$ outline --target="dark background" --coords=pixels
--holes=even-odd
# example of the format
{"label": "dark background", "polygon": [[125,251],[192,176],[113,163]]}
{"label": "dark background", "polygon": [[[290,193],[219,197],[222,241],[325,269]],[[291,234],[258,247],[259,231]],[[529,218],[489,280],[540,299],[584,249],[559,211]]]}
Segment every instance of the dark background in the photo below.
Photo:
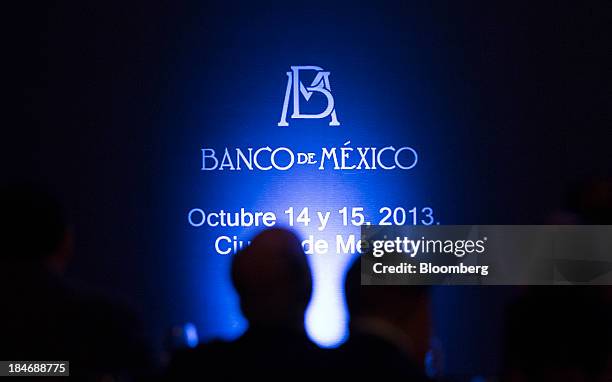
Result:
{"label": "dark background", "polygon": [[[76,228],[76,256],[68,274],[129,301],[140,310],[158,347],[164,330],[173,323],[188,321],[188,292],[176,286],[185,260],[168,245],[168,209],[159,193],[160,183],[169,182],[167,164],[174,152],[168,148],[171,130],[195,92],[187,80],[189,73],[207,70],[207,62],[223,50],[240,43],[235,30],[250,27],[248,45],[265,44],[271,36],[300,28],[338,28],[345,37],[363,27],[370,32],[354,36],[364,39],[364,52],[381,60],[380,71],[394,69],[393,56],[404,57],[406,50],[423,55],[414,75],[426,83],[412,107],[434,115],[442,124],[454,126],[452,131],[431,133],[431,143],[443,133],[450,149],[448,171],[455,184],[452,199],[433,189],[443,209],[453,211],[444,223],[483,224],[541,224],[552,211],[563,207],[564,195],[572,183],[591,177],[610,175],[612,131],[609,77],[611,62],[609,3],[515,2],[405,2],[272,4],[187,2],[183,4],[143,2],[89,3],[61,1],[25,2],[4,12],[3,48],[5,94],[9,100],[3,125],[2,181],[25,177],[47,184],[62,194]],[[447,351],[472,355],[468,366],[459,356],[449,359],[449,370],[472,372],[496,367],[484,345],[498,342],[499,337],[485,338],[486,333],[495,333],[502,323],[495,320],[472,322],[473,316],[457,316],[458,326],[480,328],[482,338],[457,334]],[[502,288],[487,289],[449,289],[449,304],[466,303],[463,309],[479,312],[481,318],[501,309],[509,290]],[[259,37],[257,17],[270,22]],[[328,41],[315,42],[333,46],[339,37],[330,36]]]}

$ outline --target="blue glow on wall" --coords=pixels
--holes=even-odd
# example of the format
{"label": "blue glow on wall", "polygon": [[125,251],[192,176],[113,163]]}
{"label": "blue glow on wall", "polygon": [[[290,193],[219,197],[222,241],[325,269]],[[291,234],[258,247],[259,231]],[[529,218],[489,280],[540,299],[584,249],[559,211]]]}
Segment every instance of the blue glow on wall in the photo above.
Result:
{"label": "blue glow on wall", "polygon": [[[230,282],[231,256],[216,255],[212,250],[214,238],[220,234],[236,235],[245,240],[253,237],[259,229],[234,228],[221,230],[190,227],[186,215],[192,209],[237,211],[241,209],[277,212],[280,217],[287,207],[319,209],[336,211],[342,207],[362,206],[367,210],[366,218],[374,220],[381,206],[436,206],[430,194],[424,194],[433,162],[434,133],[431,126],[445,127],[438,124],[423,125],[422,90],[417,94],[414,89],[430,89],[413,76],[410,56],[399,60],[394,50],[384,46],[386,28],[356,29],[354,22],[356,16],[317,14],[317,28],[295,28],[297,21],[291,10],[268,12],[257,9],[257,18],[218,21],[214,26],[221,36],[205,49],[200,42],[189,41],[177,59],[181,75],[176,79],[164,144],[168,149],[161,196],[168,209],[167,218],[173,229],[169,235],[168,256],[176,258],[176,285],[187,304],[177,304],[177,317],[196,323],[202,343],[214,338],[232,339],[241,335],[249,325],[240,313],[238,298]],[[287,172],[261,172],[201,171],[200,150],[204,147],[285,147],[305,151],[320,151],[322,147],[339,147],[349,141],[353,147],[408,145],[418,150],[419,164],[409,172],[393,171],[350,172],[319,171],[314,168],[295,168]],[[314,282],[313,297],[305,316],[307,334],[321,347],[334,347],[346,340],[348,318],[342,289],[344,272],[354,255],[309,255]],[[288,120],[288,126],[278,127],[287,86],[287,73],[292,65],[316,65],[330,72],[329,79],[340,126],[330,126],[330,117],[323,119]],[[310,234],[329,239],[337,234],[359,234],[358,227],[330,226],[322,234],[313,227],[295,226],[295,230],[304,239]],[[253,21],[257,24],[247,28],[242,25]],[[363,46],[379,50],[374,54]],[[307,13],[301,21],[308,22]]]}
{"label": "blue glow on wall", "polygon": [[183,329],[187,346],[191,348],[195,348],[198,344],[199,343],[199,339],[197,330],[196,326],[192,323],[186,323],[183,327]]}

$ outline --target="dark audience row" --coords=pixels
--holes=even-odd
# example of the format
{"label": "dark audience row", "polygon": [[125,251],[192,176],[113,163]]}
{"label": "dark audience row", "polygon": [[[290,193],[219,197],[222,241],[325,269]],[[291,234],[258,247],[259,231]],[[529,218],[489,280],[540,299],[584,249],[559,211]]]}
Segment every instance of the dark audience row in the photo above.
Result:
{"label": "dark audience row", "polygon": [[[0,292],[4,307],[0,324],[0,360],[69,360],[71,375],[79,380],[216,380],[238,376],[292,379],[307,376],[322,378],[355,376],[392,377],[407,381],[450,380],[454,377],[426,373],[425,362],[430,354],[432,325],[429,288],[413,286],[360,286],[360,261],[354,261],[345,278],[345,296],[350,315],[350,336],[338,349],[321,349],[309,340],[304,327],[304,315],[312,294],[312,276],[299,238],[291,232],[281,229],[270,229],[259,234],[247,248],[235,255],[232,265],[232,281],[239,296],[242,313],[249,323],[247,331],[233,342],[215,341],[176,351],[166,363],[153,356],[138,319],[130,310],[71,285],[61,276],[72,254],[72,234],[59,202],[49,194],[32,187],[5,187],[0,193],[2,259],[0,263]],[[517,381],[612,381],[612,320],[609,288],[579,287],[526,287],[508,311],[503,369],[496,380]],[[36,216],[37,224],[32,224],[31,216]]]}

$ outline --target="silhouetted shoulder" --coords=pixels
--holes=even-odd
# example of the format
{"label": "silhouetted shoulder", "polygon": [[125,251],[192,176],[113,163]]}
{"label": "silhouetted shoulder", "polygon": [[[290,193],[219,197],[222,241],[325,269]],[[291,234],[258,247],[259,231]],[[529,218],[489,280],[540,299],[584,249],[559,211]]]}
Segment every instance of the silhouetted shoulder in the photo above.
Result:
{"label": "silhouetted shoulder", "polygon": [[[202,344],[193,349],[189,348],[179,350],[174,353],[166,372],[166,380],[170,381],[179,380],[185,380],[193,376],[217,372],[227,372],[227,367],[232,367],[232,359],[236,356],[232,351],[231,343],[218,340],[208,343]],[[237,364],[233,364],[234,369]]]}
{"label": "silhouetted shoulder", "polygon": [[348,341],[338,349],[335,362],[337,370],[344,370],[349,375],[373,375],[397,378],[408,381],[423,382],[431,381],[422,371],[422,367],[418,367],[410,357],[404,353],[393,344],[377,336],[363,333],[352,333]]}
{"label": "silhouetted shoulder", "polygon": [[60,278],[42,269],[32,268],[26,271],[15,271],[12,276],[4,277],[0,285],[0,297],[13,308],[2,312],[0,323],[0,334],[3,340],[0,346],[0,355],[2,359],[71,360],[71,374],[78,375],[81,371],[101,373],[123,372],[127,371],[137,374],[141,371],[151,368],[153,362],[140,320],[136,314],[127,306],[95,293],[85,292],[66,283]]}

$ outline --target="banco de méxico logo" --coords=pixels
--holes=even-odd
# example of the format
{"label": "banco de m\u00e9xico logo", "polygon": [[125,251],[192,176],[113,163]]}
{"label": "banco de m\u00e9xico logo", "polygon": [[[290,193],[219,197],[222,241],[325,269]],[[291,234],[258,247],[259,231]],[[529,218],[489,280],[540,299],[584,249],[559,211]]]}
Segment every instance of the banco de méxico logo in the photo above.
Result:
{"label": "banco de m\u00e9xico logo", "polygon": [[[329,77],[330,73],[317,66],[291,66],[291,71],[286,73],[288,78],[282,112],[280,121],[278,122],[278,126],[288,126],[287,115],[290,97],[292,100],[293,111],[290,117],[292,119],[322,119],[331,116],[329,126],[339,126],[340,124],[337,118],[333,96],[331,92]],[[300,107],[301,95],[308,102],[314,93],[319,93],[326,97],[327,103],[327,107],[321,112],[317,114],[306,114],[300,112]],[[309,86],[305,86],[300,80],[300,71],[315,71],[316,74],[312,82]]]}

